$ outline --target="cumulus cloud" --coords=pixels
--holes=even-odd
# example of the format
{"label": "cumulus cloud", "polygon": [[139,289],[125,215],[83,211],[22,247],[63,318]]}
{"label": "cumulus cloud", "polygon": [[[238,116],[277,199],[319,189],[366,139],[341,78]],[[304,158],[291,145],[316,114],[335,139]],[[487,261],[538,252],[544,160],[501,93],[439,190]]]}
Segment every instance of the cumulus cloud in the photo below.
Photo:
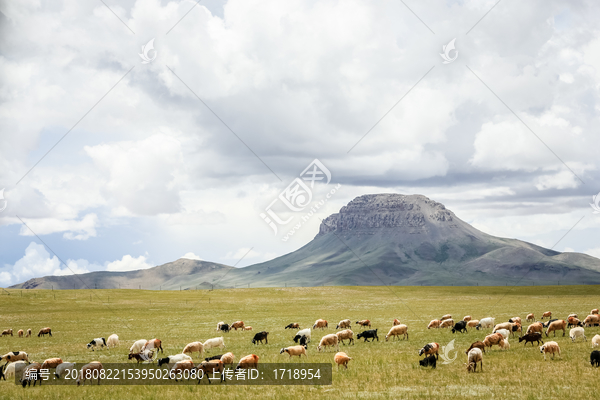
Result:
{"label": "cumulus cloud", "polygon": [[182,258],[186,259],[202,261],[202,258],[201,258],[197,255],[192,252],[189,252],[187,253],[180,258]]}
{"label": "cumulus cloud", "polygon": [[135,258],[130,255],[124,255],[121,260],[117,260],[109,263],[106,267],[106,271],[121,271],[119,272],[128,271],[146,269],[153,267],[154,266],[146,262],[146,256],[140,256]]}

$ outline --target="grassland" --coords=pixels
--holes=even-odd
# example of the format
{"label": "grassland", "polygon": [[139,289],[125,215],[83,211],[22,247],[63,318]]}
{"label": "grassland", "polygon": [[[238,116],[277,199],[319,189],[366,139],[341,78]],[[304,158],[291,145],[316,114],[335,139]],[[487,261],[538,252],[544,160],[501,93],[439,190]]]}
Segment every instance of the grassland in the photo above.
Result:
{"label": "grassland", "polygon": [[[468,314],[477,319],[491,315],[500,323],[515,315],[524,318],[530,311],[541,317],[542,311],[551,310],[556,317],[566,319],[567,314],[575,312],[583,319],[591,309],[600,307],[600,292],[597,286],[509,287],[342,287],[239,289],[207,291],[146,291],[128,290],[58,291],[10,290],[1,294],[0,329],[13,328],[15,337],[0,337],[0,352],[26,351],[35,362],[57,356],[69,361],[126,362],[129,345],[137,339],[161,338],[167,355],[179,353],[188,342],[216,337],[215,327],[218,321],[232,322],[241,319],[254,328],[254,332],[232,332],[224,335],[227,348],[239,357],[253,353],[259,355],[261,362],[287,362],[287,355],[279,355],[280,348],[293,344],[290,331],[282,329],[290,322],[299,322],[302,327],[311,326],[317,318],[327,319],[331,325],[324,333],[333,333],[335,325],[341,319],[370,319],[379,332],[380,341],[373,343],[358,342],[353,346],[340,346],[353,358],[347,371],[334,369],[332,386],[311,387],[287,386],[167,386],[66,387],[50,386],[23,389],[8,381],[0,383],[0,398],[67,399],[71,398],[102,399],[183,399],[226,395],[228,399],[407,398],[509,398],[513,399],[588,398],[598,391],[599,369],[592,368],[589,362],[592,337],[600,332],[600,328],[585,328],[588,342],[572,343],[568,336],[556,338],[563,355],[552,361],[544,361],[537,347],[524,348],[513,338],[508,352],[495,349],[484,356],[484,373],[467,374],[463,364],[466,358],[464,351],[473,341],[483,339],[485,333],[474,330],[466,334],[453,334],[448,330],[426,330],[429,320],[448,313],[459,319]],[[433,370],[419,367],[417,351],[427,342],[449,343],[453,338],[458,352],[457,361]],[[122,344],[117,350],[89,352],[85,344],[99,336],[107,337],[114,332],[119,335]],[[384,338],[395,317],[409,326],[409,341],[385,342]],[[322,334],[313,330],[313,341],[310,345],[308,362],[333,362],[333,352],[317,353],[315,348]],[[30,328],[35,332],[45,326],[52,326],[54,337],[16,338],[17,330]],[[256,346],[251,343],[252,335],[259,330],[269,331],[269,344]]]}

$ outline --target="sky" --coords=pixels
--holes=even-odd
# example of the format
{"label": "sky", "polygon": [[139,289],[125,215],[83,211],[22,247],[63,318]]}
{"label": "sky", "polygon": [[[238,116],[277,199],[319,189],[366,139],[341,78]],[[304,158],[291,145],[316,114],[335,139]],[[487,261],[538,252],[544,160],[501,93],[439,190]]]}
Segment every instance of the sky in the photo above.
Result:
{"label": "sky", "polygon": [[0,189],[4,188],[0,217],[0,287],[5,287],[35,277],[102,270],[121,271],[148,268],[184,257],[243,267],[277,257],[302,247],[317,235],[320,222],[359,195],[375,193],[421,194],[443,204],[463,220],[489,234],[523,240],[560,251],[574,251],[600,257],[600,217],[590,205],[599,191],[600,37],[597,19],[600,3],[545,1],[299,1],[243,0],[160,1],[156,0],[52,1],[24,0],[0,4]]}

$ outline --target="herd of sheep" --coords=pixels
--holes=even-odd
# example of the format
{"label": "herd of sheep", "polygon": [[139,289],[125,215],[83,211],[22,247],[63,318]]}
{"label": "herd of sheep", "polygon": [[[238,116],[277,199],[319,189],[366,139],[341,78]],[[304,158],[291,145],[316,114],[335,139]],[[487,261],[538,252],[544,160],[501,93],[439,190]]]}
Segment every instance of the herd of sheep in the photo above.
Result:
{"label": "herd of sheep", "polygon": [[[495,319],[491,317],[475,320],[468,316],[455,323],[450,314],[431,321],[428,325],[428,329],[452,328],[452,333],[466,332],[469,327],[479,330],[492,329],[492,333],[488,335],[481,341],[474,342],[467,350],[467,372],[476,372],[478,364],[481,372],[483,367],[483,354],[495,345],[504,350],[510,349],[509,337],[519,332],[519,342],[543,344],[539,348],[546,361],[546,355],[560,356],[560,347],[556,341],[543,342],[543,333],[548,337],[552,332],[555,337],[557,331],[562,331],[565,337],[567,327],[570,328],[569,335],[573,342],[579,339],[587,340],[583,327],[600,326],[599,309],[595,309],[581,322],[576,314],[569,315],[566,320],[552,319],[552,312],[545,312],[539,322],[532,313],[526,316],[526,321],[532,321],[523,335],[520,317],[510,318],[508,322],[495,324]],[[233,366],[235,357],[231,352],[207,358],[198,364],[194,364],[192,358],[197,352],[200,359],[206,350],[215,348],[226,349],[223,335],[203,342],[198,341],[187,344],[180,354],[154,359],[155,353],[164,352],[161,339],[142,339],[135,341],[129,350],[128,359],[140,362],[157,362],[159,368],[166,364],[174,374],[186,371],[202,371],[208,374],[220,371],[222,380],[224,366]],[[75,363],[65,362],[59,358],[50,358],[41,363],[30,361],[26,352],[8,352],[0,357],[0,361],[7,361],[0,368],[0,379],[13,378],[18,377],[23,386],[41,383],[42,370],[54,369],[56,378],[61,379],[75,368]],[[351,319],[345,319],[336,324],[337,333],[324,335],[316,347],[318,352],[324,351],[328,348],[335,348],[334,362],[340,367],[348,368],[348,362],[353,359],[345,353],[339,351],[339,344],[354,344],[354,332],[350,329],[353,325]],[[311,328],[301,329],[299,323],[291,323],[283,329],[299,329],[292,340],[298,345],[281,348],[280,354],[287,353],[290,358],[303,355],[307,357],[308,344],[311,340]],[[439,354],[440,344],[433,342],[425,345],[417,353],[425,358],[418,360],[421,366],[435,368]],[[408,326],[395,318],[384,340],[409,339]],[[106,339],[102,337],[91,340],[87,345],[89,350],[94,351],[99,348],[113,348],[119,346],[119,337],[114,333]],[[231,324],[218,322],[216,332],[229,332],[233,330],[250,331],[253,327],[246,326],[242,320]],[[234,370],[257,368],[259,357],[253,353],[241,358]],[[85,384],[86,371],[104,369],[100,361],[93,361],[82,367],[78,374],[77,385]],[[365,342],[379,340],[377,329],[366,329],[356,335],[357,340],[364,339]],[[252,340],[253,344],[268,343],[268,332],[262,331],[255,334]],[[594,349],[589,357],[592,366],[600,367],[600,351]],[[319,318],[312,326],[312,330],[328,328],[328,321]],[[371,328],[370,320],[355,321],[361,328]],[[38,337],[52,334],[51,329],[47,327],[39,330]],[[595,335],[592,339],[592,348],[600,346],[600,335]],[[12,328],[2,331],[2,336],[13,335]],[[18,336],[23,338],[24,330],[18,330]],[[27,337],[31,336],[31,329],[27,329]]]}

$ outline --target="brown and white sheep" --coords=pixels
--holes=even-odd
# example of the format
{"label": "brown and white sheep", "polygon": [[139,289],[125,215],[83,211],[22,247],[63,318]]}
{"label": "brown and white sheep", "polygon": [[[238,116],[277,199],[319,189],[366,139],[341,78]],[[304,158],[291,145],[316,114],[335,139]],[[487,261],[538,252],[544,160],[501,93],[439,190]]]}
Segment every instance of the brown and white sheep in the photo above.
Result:
{"label": "brown and white sheep", "polygon": [[334,358],[335,363],[338,365],[338,368],[343,365],[346,369],[348,369],[347,365],[350,360],[352,360],[352,358],[348,356],[345,352],[337,352]]}
{"label": "brown and white sheep", "polygon": [[27,329],[27,332],[25,337],[30,337],[32,333],[31,329]]}
{"label": "brown and white sheep", "polygon": [[426,344],[423,348],[421,348],[418,352],[419,356],[423,355],[428,356],[434,354],[436,355],[436,359],[440,358],[439,357],[439,344],[435,342],[434,342]]}
{"label": "brown and white sheep", "polygon": [[42,369],[47,369],[56,368],[58,365],[63,363],[63,360],[60,358],[49,358],[51,359],[46,359],[42,364]]}
{"label": "brown and white sheep", "polygon": [[24,336],[24,332],[21,328],[18,332],[18,337],[21,338]]}
{"label": "brown and white sheep", "polygon": [[[92,380],[96,375],[98,380],[98,386],[101,378],[101,371],[103,371],[103,365],[98,361],[93,361],[83,366],[80,371],[79,376],[77,380],[77,386],[84,385],[86,380],[89,379],[92,385]],[[97,370],[99,372],[93,372]]]}
{"label": "brown and white sheep", "polygon": [[27,384],[30,386],[32,381],[34,382],[34,386],[39,381],[42,385],[42,378],[40,373],[41,365],[34,362],[26,367],[23,372],[20,382],[24,388]]}
{"label": "brown and white sheep", "polygon": [[521,318],[517,316],[518,317],[513,317],[509,319],[509,322],[514,323],[522,324],[522,322]]}
{"label": "brown and white sheep", "polygon": [[513,327],[513,323],[509,322],[505,322],[505,323],[496,324],[493,329],[493,333],[494,332],[500,329],[505,329],[509,331],[510,332],[512,332]]}
{"label": "brown and white sheep", "polygon": [[592,344],[592,348],[600,346],[600,335],[598,334],[597,334],[592,338],[591,342]]}
{"label": "brown and white sheep", "polygon": [[233,353],[232,352],[228,352],[228,353],[223,354],[220,359],[225,365],[228,365],[233,364],[235,357]]}
{"label": "brown and white sheep", "polygon": [[336,329],[347,329],[351,328],[351,320],[349,319],[346,319],[342,320],[337,324]]}
{"label": "brown and white sheep", "polygon": [[349,344],[354,344],[353,331],[349,329],[348,329],[335,333],[338,337],[338,342],[340,342],[344,344],[343,340],[349,340]]}
{"label": "brown and white sheep", "polygon": [[394,341],[398,336],[402,335],[404,339],[408,340],[409,335],[407,331],[407,325],[403,324],[392,327],[386,336],[386,340],[387,342],[392,335],[394,337]]}
{"label": "brown and white sheep", "polygon": [[600,316],[595,314],[591,314],[586,317],[584,321],[584,326],[589,327],[594,326],[600,324]]}
{"label": "brown and white sheep", "polygon": [[322,338],[319,345],[318,344],[317,349],[319,352],[327,347],[334,347],[335,345],[336,351],[339,351],[338,336],[335,334],[329,334],[322,337]]}
{"label": "brown and white sheep", "polygon": [[549,318],[549,320],[552,316],[552,312],[550,311],[546,311],[548,312],[544,312],[541,318],[542,321],[545,318]]}
{"label": "brown and white sheep", "polygon": [[322,319],[318,319],[315,323],[312,328],[313,329],[319,328],[323,330],[324,329],[328,327],[328,325],[327,321]]}
{"label": "brown and white sheep", "polygon": [[554,336],[556,336],[556,331],[558,330],[562,330],[563,332],[563,336],[565,336],[566,332],[566,328],[567,322],[563,320],[556,320],[558,321],[553,321],[548,327],[548,328],[545,333],[548,338],[549,332],[554,332]]}
{"label": "brown and white sheep", "polygon": [[527,323],[528,322],[531,321],[535,321],[535,317],[533,313],[529,313],[526,318]]}
{"label": "brown and white sheep", "polygon": [[468,316],[463,317],[463,321],[467,322],[471,321],[472,317],[470,315],[466,315]]}
{"label": "brown and white sheep", "polygon": [[25,361],[29,363],[30,361],[29,362],[28,356],[26,352],[19,351],[15,352],[14,351],[6,354],[0,357],[0,361],[5,360],[8,362],[13,362],[21,360]]}
{"label": "brown and white sheep", "polygon": [[301,355],[305,355],[307,357],[306,349],[305,346],[299,345],[297,346],[292,346],[285,348],[280,349],[280,354],[287,353],[288,353],[290,358],[292,358],[292,356],[297,356],[301,359]]}
{"label": "brown and white sheep", "polygon": [[470,350],[474,348],[478,348],[484,352],[485,354],[485,344],[481,341],[477,341],[473,343],[472,343],[465,353],[466,354],[468,354]]}
{"label": "brown and white sheep", "polygon": [[500,334],[498,333],[497,333],[486,336],[483,341],[485,348],[489,347],[491,349],[493,345],[497,345],[500,346],[500,342],[504,342],[504,337]]}
{"label": "brown and white sheep", "polygon": [[482,350],[478,348],[473,348],[468,352],[467,357],[467,363],[465,364],[467,367],[467,372],[472,372],[470,371],[476,372],[478,362],[480,365],[480,372],[482,372]]}
{"label": "brown and white sheep", "polygon": [[185,360],[177,362],[172,366],[168,376],[170,380],[173,376],[177,382],[179,377],[185,376],[184,370],[185,371],[187,370],[191,372],[196,368],[192,360]]}
{"label": "brown and white sheep", "polygon": [[545,355],[544,356],[544,360],[546,361],[546,355],[547,353],[551,354],[551,358],[554,359],[554,355],[557,353],[560,357],[561,353],[560,352],[560,348],[557,342],[554,341],[550,341],[540,346],[540,352]]}
{"label": "brown and white sheep", "polygon": [[199,353],[199,357],[202,357],[202,352],[203,354],[204,348],[203,343],[202,343],[198,341],[197,342],[193,342],[186,345],[181,353],[184,354],[190,353],[193,357],[193,353],[197,352]]}
{"label": "brown and white sheep", "polygon": [[452,316],[449,314],[447,314],[443,316],[439,319],[442,321],[449,319],[452,319]]}
{"label": "brown and white sheep", "polygon": [[252,331],[253,329],[253,327],[251,326],[245,326],[244,329],[244,331]]}
{"label": "brown and white sheep", "polygon": [[432,319],[428,325],[427,329],[435,328],[439,328],[440,327],[441,321],[437,319],[434,319],[433,321]]}
{"label": "brown and white sheep", "polygon": [[52,337],[52,332],[50,327],[46,327],[39,330],[37,337],[44,336],[47,334],[51,337]]}
{"label": "brown and white sheep", "polygon": [[230,329],[235,329],[237,331],[239,329],[244,330],[245,325],[243,321],[238,321],[231,324]]}
{"label": "brown and white sheep", "polygon": [[535,332],[543,333],[543,324],[539,322],[535,322],[528,326],[526,333],[527,334]]}
{"label": "brown and white sheep", "polygon": [[143,350],[142,349],[148,341],[145,339],[138,339],[130,348],[129,354],[135,353],[139,353]]}
{"label": "brown and white sheep", "polygon": [[394,319],[393,322],[393,326],[400,325],[401,322],[397,319]]}
{"label": "brown and white sheep", "polygon": [[236,372],[239,369],[256,369],[258,364],[259,358],[260,357],[254,354],[250,354],[240,359],[239,363],[238,364],[235,369]]}
{"label": "brown and white sheep", "polygon": [[446,319],[441,321],[440,328],[446,328],[453,327],[455,324],[453,320],[453,319],[449,318],[451,319]]}
{"label": "brown and white sheep", "polygon": [[5,336],[9,336],[7,335],[13,336],[13,330],[11,329],[7,329],[3,330],[3,331],[1,335],[2,337]]}
{"label": "brown and white sheep", "polygon": [[211,381],[210,375],[212,374],[214,379],[214,374],[219,371],[220,375],[220,380],[221,382],[225,381],[224,368],[224,363],[220,360],[211,360],[209,361],[204,361],[197,365],[196,368],[197,371],[202,371],[203,373],[199,375],[200,377],[198,381],[199,382],[201,381],[202,377],[206,376],[210,385]]}
{"label": "brown and white sheep", "polygon": [[357,324],[363,328],[367,327],[371,328],[371,324],[370,320],[366,319],[365,320],[361,320],[356,322],[356,324]]}
{"label": "brown and white sheep", "polygon": [[162,343],[160,339],[152,339],[148,341],[142,346],[141,352],[143,352],[146,350],[152,350],[156,349],[157,352],[161,351],[164,355],[164,352],[162,347]]}
{"label": "brown and white sheep", "polygon": [[471,320],[467,322],[467,327],[474,328],[479,324],[479,320]]}
{"label": "brown and white sheep", "polygon": [[598,315],[599,314],[599,310],[596,308],[597,309],[592,309],[590,313],[590,314],[594,315]]}

